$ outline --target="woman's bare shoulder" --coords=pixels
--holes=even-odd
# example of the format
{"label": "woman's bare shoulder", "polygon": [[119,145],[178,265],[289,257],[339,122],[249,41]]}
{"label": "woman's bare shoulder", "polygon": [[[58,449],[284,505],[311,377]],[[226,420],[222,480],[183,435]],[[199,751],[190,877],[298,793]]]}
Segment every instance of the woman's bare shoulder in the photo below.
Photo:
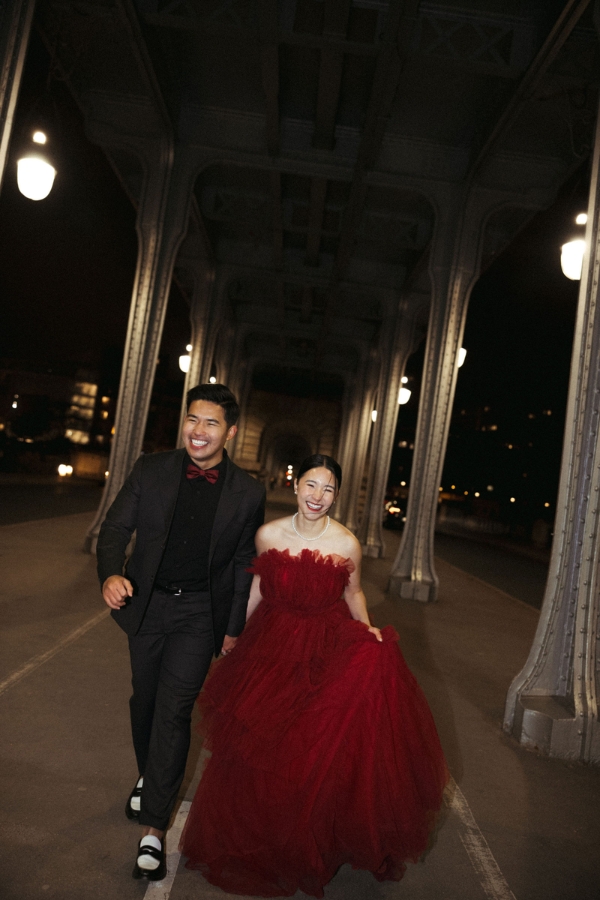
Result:
{"label": "woman's bare shoulder", "polygon": [[270,546],[288,530],[291,517],[289,516],[270,521],[261,526],[256,533],[256,541],[264,546]]}
{"label": "woman's bare shoulder", "polygon": [[331,523],[335,526],[334,536],[339,553],[347,557],[360,558],[362,554],[362,549],[359,542],[353,533],[339,522],[335,521]]}

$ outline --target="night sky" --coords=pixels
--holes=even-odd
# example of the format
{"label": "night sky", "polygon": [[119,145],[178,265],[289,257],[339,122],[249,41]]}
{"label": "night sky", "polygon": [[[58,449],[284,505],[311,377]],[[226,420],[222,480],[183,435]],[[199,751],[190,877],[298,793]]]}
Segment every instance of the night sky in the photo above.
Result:
{"label": "night sky", "polygon": [[[46,88],[49,59],[39,37],[34,30],[27,57],[10,154],[0,194],[0,293],[1,299],[0,358],[28,367],[68,373],[76,366],[96,368],[121,356],[126,332],[137,253],[135,211],[101,149],[90,142],[85,135],[82,116],[66,88],[55,78],[51,80],[49,95]],[[55,154],[56,179],[50,195],[43,201],[30,201],[19,193],[16,182],[16,161],[23,132],[30,133],[41,118],[49,137],[48,149]],[[189,322],[187,308],[177,289],[173,290],[160,357],[168,358],[169,373],[177,379],[177,358],[189,340]]]}
{"label": "night sky", "polygon": [[[125,337],[136,259],[135,211],[101,150],[86,139],[81,115],[64,86],[54,77],[47,92],[48,57],[35,31],[29,50],[9,161],[0,194],[0,293],[1,297],[0,356],[3,364],[67,373],[78,367],[112,367],[120,357]],[[508,439],[526,443],[529,412],[539,417],[544,409],[552,409],[552,424],[537,442],[546,443],[547,480],[552,491],[558,473],[578,283],[568,281],[560,271],[560,244],[572,234],[574,214],[586,208],[588,167],[583,163],[551,209],[537,215],[480,279],[472,294],[464,342],[469,354],[459,376],[446,469],[450,478],[458,478],[462,466],[473,468],[472,455],[486,455],[485,447],[463,441],[479,408],[490,407],[489,414]],[[23,129],[30,131],[43,111],[58,173],[51,195],[41,203],[25,199],[16,188],[16,158]],[[176,288],[172,293],[161,351],[162,379],[181,383],[176,359],[189,339],[188,310]],[[400,412],[398,436],[414,434],[423,346],[409,362],[413,398]],[[396,450],[392,472],[403,463]]]}

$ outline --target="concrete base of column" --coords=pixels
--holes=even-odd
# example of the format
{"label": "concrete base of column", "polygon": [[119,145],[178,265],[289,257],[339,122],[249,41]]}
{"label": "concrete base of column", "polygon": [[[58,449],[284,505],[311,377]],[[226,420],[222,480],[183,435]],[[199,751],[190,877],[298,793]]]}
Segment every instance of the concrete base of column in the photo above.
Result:
{"label": "concrete base of column", "polygon": [[584,719],[576,717],[574,710],[560,697],[538,696],[521,696],[517,700],[512,728],[505,728],[522,746],[547,756],[567,760],[600,763],[600,730],[595,720],[587,721],[588,739],[584,742]]}
{"label": "concrete base of column", "polygon": [[425,603],[430,602],[436,602],[438,593],[438,586],[437,581],[414,580],[400,575],[392,575],[389,580],[388,589],[391,594],[403,599],[410,599]]}
{"label": "concrete base of column", "polygon": [[98,538],[98,533],[88,533],[85,538],[83,548],[84,552],[91,554],[95,556]]}
{"label": "concrete base of column", "polygon": [[361,545],[363,556],[374,558],[385,558],[385,544],[378,542],[370,542]]}

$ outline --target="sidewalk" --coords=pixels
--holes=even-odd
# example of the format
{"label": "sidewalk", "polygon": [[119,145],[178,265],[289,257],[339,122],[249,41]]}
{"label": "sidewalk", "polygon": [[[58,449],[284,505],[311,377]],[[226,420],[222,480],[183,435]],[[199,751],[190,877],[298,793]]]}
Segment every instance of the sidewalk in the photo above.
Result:
{"label": "sidewalk", "polygon": [[[105,616],[96,581],[94,560],[80,551],[90,513],[0,527],[3,629],[0,636],[1,810],[0,896],[5,900],[31,900],[43,897],[61,900],[159,900],[202,900],[228,897],[179,865],[173,883],[149,887],[130,878],[138,829],[126,820],[122,809],[136,774],[128,727],[129,673],[125,635]],[[439,559],[440,601],[435,606],[389,600],[384,591],[398,536],[389,532],[389,559],[364,561],[364,584],[375,624],[393,623],[399,632],[404,653],[430,701],[456,786],[425,862],[410,867],[403,882],[379,884],[368,874],[343,868],[326,890],[328,900],[562,900],[598,900],[600,896],[600,769],[543,759],[522,749],[500,731],[507,686],[526,658],[537,619],[537,611]],[[199,745],[194,739],[182,799],[190,800],[198,777]],[[38,667],[25,669],[33,658]]]}

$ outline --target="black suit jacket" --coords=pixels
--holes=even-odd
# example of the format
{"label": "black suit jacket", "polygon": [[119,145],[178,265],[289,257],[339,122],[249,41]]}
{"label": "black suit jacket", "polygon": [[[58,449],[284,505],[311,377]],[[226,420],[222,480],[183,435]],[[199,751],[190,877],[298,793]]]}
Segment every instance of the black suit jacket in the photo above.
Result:
{"label": "black suit jacket", "polygon": [[[166,544],[176,504],[185,449],[141,456],[109,509],[100,531],[97,546],[98,572],[101,586],[110,575],[125,574],[134,586],[134,595],[124,608],[112,611],[112,616],[128,635],[135,635],[141,624]],[[225,634],[238,637],[244,627],[251,576],[246,570],[255,554],[254,535],[264,520],[265,490],[263,486],[228,459],[226,475],[213,525],[209,557],[209,579],[216,655],[220,651]],[[135,531],[135,547],[125,569],[126,549]]]}

